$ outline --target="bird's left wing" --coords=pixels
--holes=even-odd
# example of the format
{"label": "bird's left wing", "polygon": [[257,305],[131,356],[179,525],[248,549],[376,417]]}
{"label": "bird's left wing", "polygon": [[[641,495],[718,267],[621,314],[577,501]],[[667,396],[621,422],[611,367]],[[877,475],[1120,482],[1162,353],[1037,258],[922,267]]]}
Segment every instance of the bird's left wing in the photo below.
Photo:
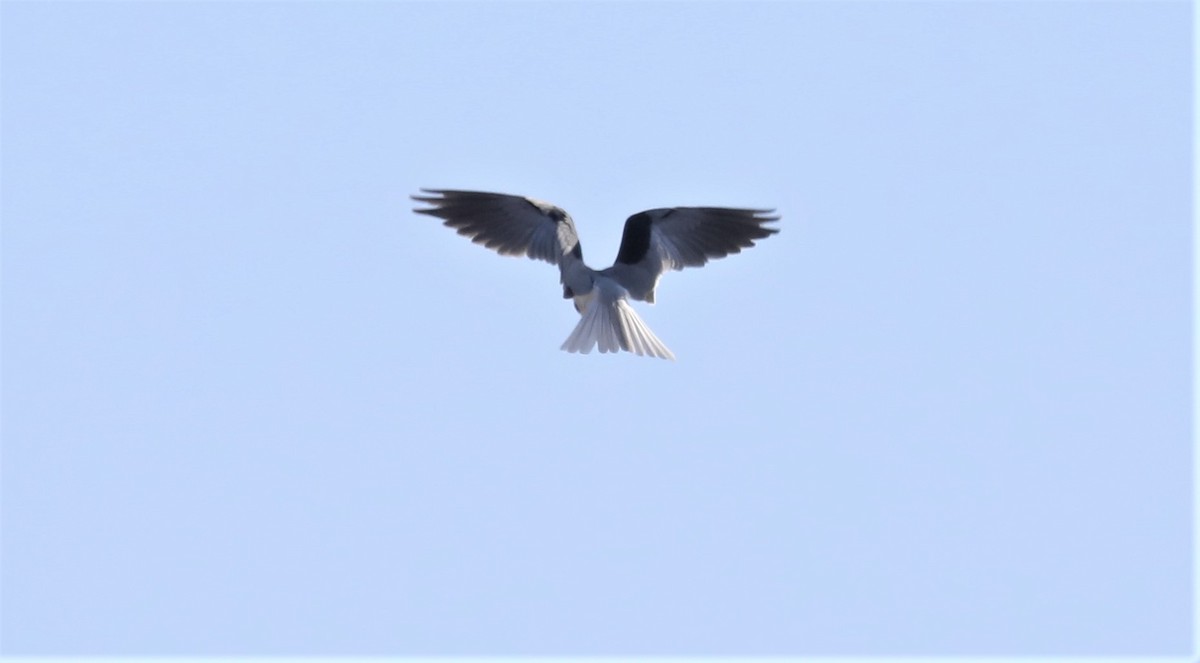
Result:
{"label": "bird's left wing", "polygon": [[736,253],[779,231],[766,225],[779,219],[772,210],[705,207],[677,207],[653,209],[635,214],[627,219],[616,261],[606,272],[618,280],[634,298],[653,302],[656,282],[665,271],[702,266],[710,260]]}
{"label": "bird's left wing", "polygon": [[445,225],[454,229],[460,234],[503,255],[522,256],[544,261],[563,267],[564,261],[582,260],[582,252],[572,219],[564,210],[549,203],[521,196],[486,192],[436,189],[421,189],[422,195],[413,195],[412,199],[432,206],[415,212],[442,219]]}

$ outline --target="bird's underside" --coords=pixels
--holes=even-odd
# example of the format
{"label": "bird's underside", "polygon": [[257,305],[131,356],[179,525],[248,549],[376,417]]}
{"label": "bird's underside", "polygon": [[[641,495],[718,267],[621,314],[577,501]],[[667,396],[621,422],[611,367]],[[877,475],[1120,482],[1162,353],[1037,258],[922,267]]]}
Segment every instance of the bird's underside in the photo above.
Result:
{"label": "bird's underside", "polygon": [[443,189],[424,189],[412,199],[430,206],[415,212],[438,218],[464,236],[503,255],[524,256],[557,265],[565,297],[573,301],[582,318],[561,348],[569,352],[587,353],[597,346],[601,353],[623,351],[672,360],[674,356],[637,315],[628,300],[633,299],[654,303],[657,282],[665,271],[702,266],[710,260],[734,254],[779,231],[765,224],[779,220],[772,210],[705,207],[658,208],[636,213],[627,219],[616,259],[612,266],[597,271],[584,264],[582,251],[571,216],[550,203],[516,195]]}

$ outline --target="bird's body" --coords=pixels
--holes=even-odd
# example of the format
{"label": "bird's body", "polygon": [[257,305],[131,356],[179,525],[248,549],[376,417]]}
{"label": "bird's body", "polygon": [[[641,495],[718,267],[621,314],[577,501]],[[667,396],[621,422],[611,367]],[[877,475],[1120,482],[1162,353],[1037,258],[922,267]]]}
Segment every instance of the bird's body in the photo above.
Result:
{"label": "bird's body", "polygon": [[586,266],[572,219],[564,210],[546,202],[521,196],[473,191],[423,189],[414,199],[433,207],[414,211],[443,219],[444,224],[476,242],[505,255],[525,256],[555,264],[559,268],[564,298],[571,299],[582,318],[562,347],[563,351],[587,353],[597,346],[602,353],[621,350],[673,360],[673,354],[648,328],[629,304],[630,299],[654,303],[658,280],[667,269],[677,270],[741,251],[778,230],[763,225],[779,219],[768,210],[697,207],[658,208],[628,217],[615,264],[599,271]]}

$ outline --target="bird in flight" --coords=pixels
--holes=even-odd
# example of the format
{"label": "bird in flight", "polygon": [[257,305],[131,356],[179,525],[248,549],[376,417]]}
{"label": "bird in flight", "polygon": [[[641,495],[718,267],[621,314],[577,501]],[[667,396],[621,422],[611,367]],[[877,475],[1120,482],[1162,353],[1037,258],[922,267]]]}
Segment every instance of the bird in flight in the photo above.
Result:
{"label": "bird in flight", "polygon": [[734,254],[779,231],[765,224],[779,220],[772,210],[705,207],[656,208],[628,217],[614,265],[597,271],[584,264],[581,246],[571,217],[560,207],[536,199],[499,193],[424,188],[411,199],[430,206],[414,212],[442,219],[445,225],[474,241],[503,255],[524,256],[558,266],[565,299],[572,299],[582,318],[560,349],[570,352],[588,353],[598,345],[600,353],[623,351],[671,360],[675,357],[631,308],[628,299],[655,302],[655,289],[664,271],[703,266],[710,260]]}

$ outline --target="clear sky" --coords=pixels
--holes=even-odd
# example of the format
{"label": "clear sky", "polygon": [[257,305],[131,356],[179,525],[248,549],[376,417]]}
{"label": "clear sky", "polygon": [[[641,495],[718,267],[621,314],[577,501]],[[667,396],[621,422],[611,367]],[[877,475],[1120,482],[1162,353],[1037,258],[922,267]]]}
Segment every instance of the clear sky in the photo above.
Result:
{"label": "clear sky", "polygon": [[[541,4],[8,2],[2,4],[3,255],[2,642],[5,654],[405,654],[1182,655],[1190,650],[1190,8],[1188,2],[1043,2]],[[673,204],[778,208],[782,232],[741,255],[663,278],[656,306],[636,306],[679,361],[558,351],[578,318],[548,265],[494,255],[411,210],[408,195],[423,186],[516,192],[555,202],[573,214],[591,265],[610,263],[628,214]]]}

